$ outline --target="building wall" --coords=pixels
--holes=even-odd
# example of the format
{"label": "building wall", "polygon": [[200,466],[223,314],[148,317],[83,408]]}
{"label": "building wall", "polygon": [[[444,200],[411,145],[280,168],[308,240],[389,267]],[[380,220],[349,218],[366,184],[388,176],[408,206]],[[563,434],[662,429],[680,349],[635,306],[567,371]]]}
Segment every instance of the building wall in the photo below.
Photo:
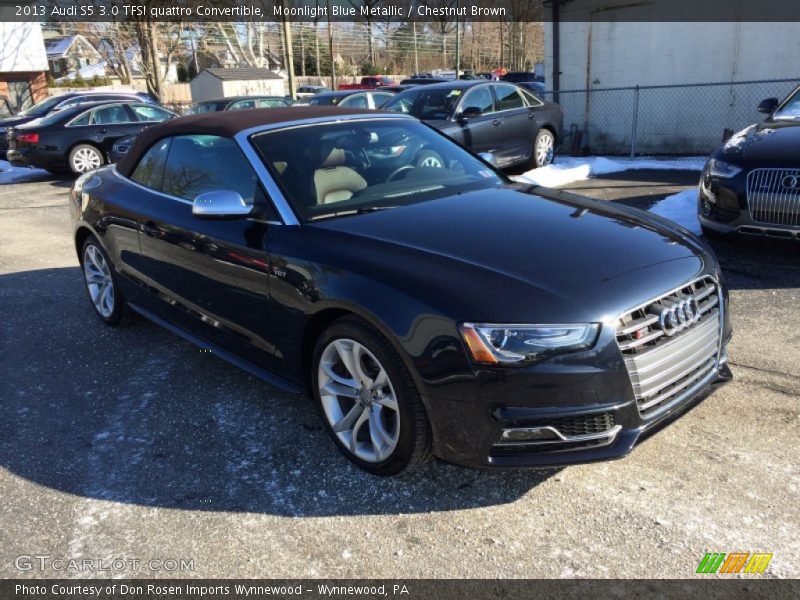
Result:
{"label": "building wall", "polygon": [[[756,110],[757,102],[766,96],[784,96],[794,85],[789,83],[742,86],[732,82],[777,79],[800,79],[800,23],[660,22],[652,14],[652,5],[623,6],[589,13],[586,0],[576,0],[561,7],[560,40],[560,90],[594,90],[590,93],[560,93],[559,100],[565,111],[565,128],[579,130],[588,149],[629,147],[632,135],[634,106],[638,106],[636,125],[637,152],[650,153],[683,153],[704,152],[720,142],[727,129],[736,129],[762,118]],[[600,91],[620,87],[701,84],[723,81],[726,85],[710,87],[679,87],[641,91],[638,104],[630,91]],[[545,77],[548,91],[553,84],[552,23],[546,23]],[[730,0],[724,7],[734,11],[740,0]],[[608,0],[608,7],[619,6],[618,0]]]}
{"label": "building wall", "polygon": [[21,109],[26,108],[48,97],[48,91],[46,77],[43,72],[26,72],[0,73],[0,96],[5,96],[14,100],[14,95],[9,88],[9,84],[13,85],[17,82],[23,81],[27,82],[31,99],[14,108]]}
{"label": "building wall", "polygon": [[191,98],[194,103],[218,99],[225,95],[223,89],[221,80],[206,72],[201,72],[190,82]]}
{"label": "building wall", "polygon": [[227,81],[223,82],[223,86],[224,96],[251,95],[264,95],[283,96],[287,93],[285,83],[283,79],[267,79],[263,80],[253,80]]}
{"label": "building wall", "polygon": [[20,73],[46,71],[48,67],[40,23],[28,22],[23,23],[9,22],[0,22],[0,73],[16,72]]}

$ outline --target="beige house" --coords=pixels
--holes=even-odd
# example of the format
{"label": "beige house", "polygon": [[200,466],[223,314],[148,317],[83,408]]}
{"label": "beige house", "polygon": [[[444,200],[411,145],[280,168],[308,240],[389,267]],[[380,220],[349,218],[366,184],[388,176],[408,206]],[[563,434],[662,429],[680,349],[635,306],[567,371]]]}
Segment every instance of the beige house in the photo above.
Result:
{"label": "beige house", "polygon": [[208,68],[201,71],[190,83],[191,94],[193,103],[234,96],[251,95],[262,95],[285,96],[286,90],[285,79],[280,75],[270,70],[261,68]]}

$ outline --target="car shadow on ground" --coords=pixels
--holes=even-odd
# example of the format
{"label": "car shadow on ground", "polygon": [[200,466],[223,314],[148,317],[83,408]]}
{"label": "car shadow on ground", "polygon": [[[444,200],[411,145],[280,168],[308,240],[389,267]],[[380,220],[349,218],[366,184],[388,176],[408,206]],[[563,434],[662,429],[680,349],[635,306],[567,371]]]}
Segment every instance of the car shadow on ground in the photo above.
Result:
{"label": "car shadow on ground", "polygon": [[124,329],[107,328],[95,317],[85,295],[78,267],[19,272],[0,276],[0,297],[5,310],[0,356],[6,374],[0,384],[0,465],[15,475],[60,492],[121,503],[188,510],[239,511],[299,517],[368,514],[390,514],[461,510],[514,502],[559,471],[555,470],[479,471],[433,461],[411,474],[389,480],[370,476],[352,465],[337,452],[308,397],[281,392],[144,320]]}

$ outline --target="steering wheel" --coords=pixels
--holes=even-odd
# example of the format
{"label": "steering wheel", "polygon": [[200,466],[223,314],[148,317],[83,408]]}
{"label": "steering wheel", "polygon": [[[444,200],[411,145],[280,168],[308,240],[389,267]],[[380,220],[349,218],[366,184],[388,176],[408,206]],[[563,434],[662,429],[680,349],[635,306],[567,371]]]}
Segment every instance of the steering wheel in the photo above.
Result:
{"label": "steering wheel", "polygon": [[400,178],[399,176],[408,171],[416,168],[412,165],[405,165],[398,168],[391,173],[385,182],[390,182]]}

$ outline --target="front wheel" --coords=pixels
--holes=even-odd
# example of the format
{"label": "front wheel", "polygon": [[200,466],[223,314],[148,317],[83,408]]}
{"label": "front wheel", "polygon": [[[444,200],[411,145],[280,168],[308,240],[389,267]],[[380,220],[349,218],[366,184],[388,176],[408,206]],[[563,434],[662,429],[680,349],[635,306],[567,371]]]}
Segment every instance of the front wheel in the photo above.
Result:
{"label": "front wheel", "polygon": [[324,423],[339,449],[349,460],[370,473],[381,476],[393,476],[413,469],[431,457],[431,432],[422,400],[410,374],[401,359],[385,338],[361,321],[353,318],[346,318],[333,323],[319,339],[315,349],[312,367],[313,393],[321,411]]}
{"label": "front wheel", "polygon": [[87,144],[79,144],[71,150],[68,161],[69,167],[72,172],[77,175],[96,169],[103,165],[105,161],[102,152],[94,146]]}

